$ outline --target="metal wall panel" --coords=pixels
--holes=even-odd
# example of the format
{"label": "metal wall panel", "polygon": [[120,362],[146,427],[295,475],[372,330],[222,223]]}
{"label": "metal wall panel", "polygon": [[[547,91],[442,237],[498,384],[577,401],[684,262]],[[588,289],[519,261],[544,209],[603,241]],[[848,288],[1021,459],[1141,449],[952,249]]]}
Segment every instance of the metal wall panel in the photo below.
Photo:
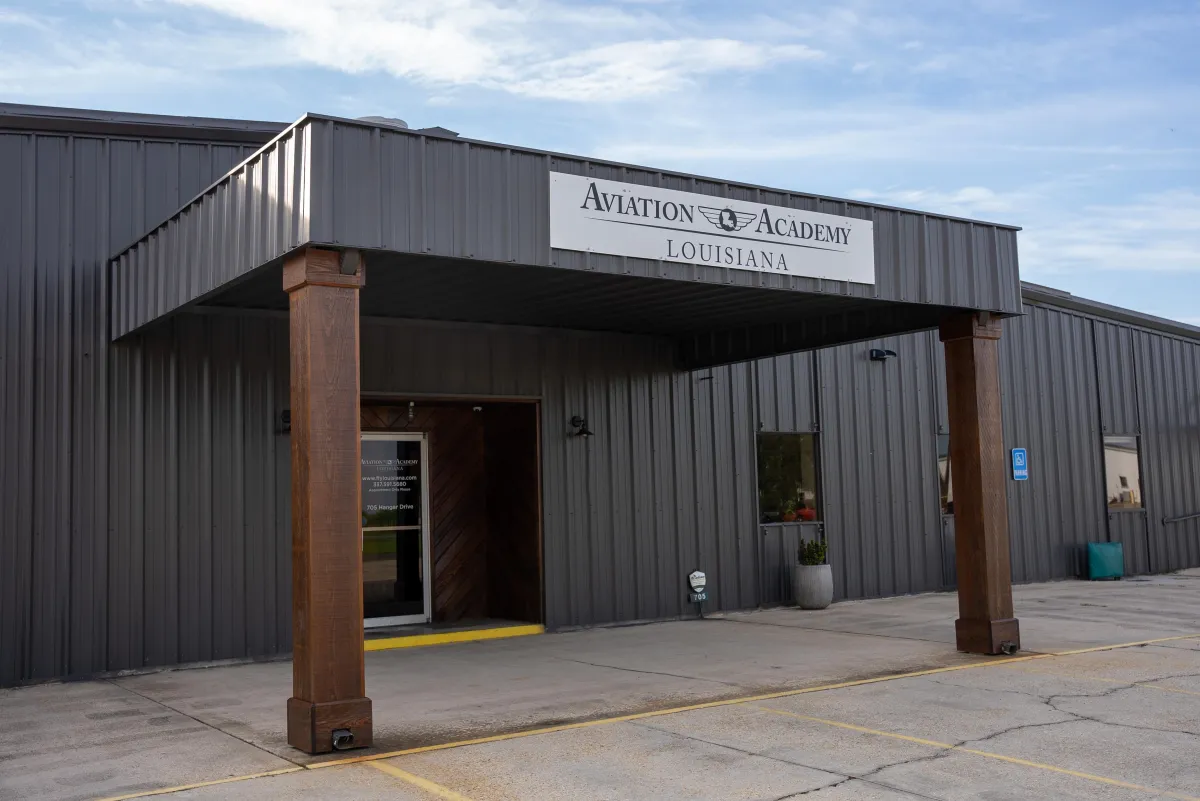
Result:
{"label": "metal wall panel", "polygon": [[1124,567],[1126,575],[1137,575],[1151,572],[1147,520],[1146,511],[1113,511],[1108,513],[1108,541],[1123,543]]}
{"label": "metal wall panel", "polygon": [[759,430],[781,432],[811,432],[819,429],[816,400],[815,352],[804,352],[767,359],[758,360],[753,363],[753,373],[755,380],[755,400]]}
{"label": "metal wall panel", "polygon": [[112,346],[111,516],[109,530],[107,653],[103,660],[81,669],[86,672],[280,653],[290,649],[290,630],[281,638],[280,616],[290,609],[290,519],[276,500],[289,489],[288,440],[276,433],[276,421],[286,404],[287,350],[286,326],[276,319],[185,315]]}
{"label": "metal wall panel", "polygon": [[1024,447],[1028,452],[1031,478],[1023,482],[1007,481],[1013,580],[1027,582],[1081,575],[1084,544],[1107,539],[1102,450],[1091,320],[1037,305],[1026,305],[1027,316],[1006,323],[1000,345],[1005,449]]}
{"label": "metal wall panel", "polygon": [[[1014,312],[1020,309],[1015,240],[1013,229],[771,189],[459,139],[451,139],[314,116],[309,123],[314,139],[312,238],[317,242],[501,262],[512,262],[629,275],[703,281],[725,285],[775,288],[942,305],[954,305]],[[548,247],[548,172],[584,175],[868,219],[875,221],[877,285],[873,286],[715,267],[552,250]],[[930,238],[946,247],[936,257],[927,243]]]}
{"label": "metal wall panel", "polygon": [[[441,395],[541,398],[542,418],[544,552],[547,625],[556,628],[627,620],[668,618],[688,614],[684,577],[699,566],[710,574],[710,609],[753,608],[758,602],[759,553],[755,535],[756,502],[751,366],[744,364],[687,374],[673,370],[669,343],[651,338],[525,328],[373,319],[363,325],[363,392],[371,397]],[[596,435],[588,440],[575,437],[569,419],[582,415]]]}
{"label": "metal wall panel", "polygon": [[1137,379],[1133,345],[1133,331],[1127,327],[1093,320],[1096,358],[1097,382],[1101,420],[1101,429],[1104,434],[1131,435],[1140,433],[1138,406]]}
{"label": "metal wall panel", "polygon": [[801,542],[819,539],[822,535],[822,523],[785,523],[760,526],[762,555],[760,562],[760,578],[761,594],[757,605],[768,606],[794,603],[791,579],[791,568],[798,563],[798,551]]}
{"label": "metal wall panel", "polygon": [[1147,510],[1151,570],[1157,572],[1200,566],[1200,518],[1170,523],[1164,521],[1200,513],[1200,343],[1135,330],[1133,334],[1139,387],[1139,404],[1141,412],[1143,481]]}
{"label": "metal wall panel", "polygon": [[[143,202],[134,204],[138,219],[132,227],[125,225],[111,244],[116,248],[142,237],[112,262],[113,302],[110,336],[119,337],[196,300],[309,241],[309,190],[313,180],[310,132],[306,124],[293,127],[252,155],[240,147],[151,142],[137,150],[132,171],[118,170],[131,178]],[[205,160],[237,167],[209,187],[201,167]],[[207,185],[202,195],[180,208],[192,195],[181,196],[182,191],[197,192]]]}
{"label": "metal wall panel", "polygon": [[146,496],[140,484],[147,460],[170,473],[174,459],[169,433],[175,424],[168,395],[178,363],[162,348],[110,350],[106,262],[113,249],[133,239],[254,150],[248,146],[26,131],[0,132],[0,421],[0,684],[160,662],[175,636],[169,598],[174,545],[159,537],[180,498],[170,493]]}
{"label": "metal wall panel", "polygon": [[[834,568],[835,595],[839,598],[861,598],[934,590],[942,587],[942,551],[936,461],[934,385],[935,334],[928,332],[821,350],[817,354],[821,432],[819,438],[824,520],[830,547],[829,559]],[[873,363],[867,353],[873,348],[896,350],[897,358]]]}

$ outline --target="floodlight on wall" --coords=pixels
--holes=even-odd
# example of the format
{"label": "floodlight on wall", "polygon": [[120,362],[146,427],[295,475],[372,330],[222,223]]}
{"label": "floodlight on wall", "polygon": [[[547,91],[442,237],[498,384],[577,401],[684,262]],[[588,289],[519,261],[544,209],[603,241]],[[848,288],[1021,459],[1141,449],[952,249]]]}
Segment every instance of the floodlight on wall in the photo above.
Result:
{"label": "floodlight on wall", "polygon": [[586,419],[577,415],[571,418],[570,425],[576,429],[572,436],[587,438],[595,435],[589,430]]}
{"label": "floodlight on wall", "polygon": [[897,357],[897,353],[893,350],[877,349],[871,349],[869,353],[869,360],[883,362],[888,360],[888,359]]}

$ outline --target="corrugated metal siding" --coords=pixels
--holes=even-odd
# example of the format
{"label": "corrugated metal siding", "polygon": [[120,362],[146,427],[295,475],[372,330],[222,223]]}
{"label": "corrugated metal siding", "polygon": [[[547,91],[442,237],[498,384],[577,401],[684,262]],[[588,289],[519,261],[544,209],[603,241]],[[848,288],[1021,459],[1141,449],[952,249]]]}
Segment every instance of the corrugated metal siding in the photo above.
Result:
{"label": "corrugated metal siding", "polygon": [[1135,330],[1133,336],[1139,381],[1142,436],[1143,483],[1147,508],[1150,550],[1150,568],[1157,572],[1200,566],[1200,519],[1168,524],[1162,520],[1200,513],[1200,344]]}
{"label": "corrugated metal siding", "polygon": [[84,671],[109,670],[286,652],[290,647],[290,629],[279,620],[290,610],[290,518],[276,498],[289,490],[288,440],[274,431],[279,412],[287,403],[287,347],[286,326],[273,319],[182,316],[147,333],[113,345],[113,421],[111,477],[112,512],[108,548],[109,605],[106,657]]}
{"label": "corrugated metal siding", "polygon": [[1092,320],[1094,331],[1098,390],[1102,432],[1106,434],[1123,435],[1132,435],[1140,433],[1138,406],[1137,379],[1133,345],[1133,331],[1127,327]]}
{"label": "corrugated metal siding", "polygon": [[[751,413],[751,365],[743,364],[689,374],[674,371],[669,343],[649,338],[505,327],[371,320],[363,325],[363,394],[408,396],[426,394],[542,398],[544,558],[547,626],[558,627],[687,615],[685,575],[698,567],[710,574],[710,609],[739,609],[758,604],[759,550],[755,535],[754,423]],[[595,438],[575,438],[568,420],[576,414],[586,418]]]}
{"label": "corrugated metal siding", "polygon": [[758,428],[765,431],[788,432],[808,432],[819,430],[815,388],[815,352],[805,352],[754,361],[755,398],[758,415]]}
{"label": "corrugated metal siding", "polygon": [[791,568],[797,564],[799,546],[802,541],[817,540],[823,536],[823,523],[785,523],[761,526],[762,546],[760,587],[762,592],[757,605],[767,606],[794,603],[791,579]]}
{"label": "corrugated metal siding", "polygon": [[[817,353],[821,424],[820,445],[824,520],[830,547],[836,598],[859,598],[934,590],[942,585],[942,553],[934,428],[934,384],[935,334],[925,333],[827,349]],[[871,362],[867,354],[872,347],[895,350],[899,357],[885,362]]]}
{"label": "corrugated metal siding", "polygon": [[[424,136],[415,133],[319,119],[310,123],[315,138],[312,237],[317,242],[473,259],[561,267],[614,274],[678,279],[726,285],[763,287],[1019,312],[1015,231],[979,223],[965,223],[920,214],[700,178],[486,144]],[[877,284],[872,286],[699,265],[550,250],[548,230],[548,173],[554,171],[870,219],[876,223]]]}
{"label": "corrugated metal siding", "polygon": [[[110,353],[106,261],[113,247],[133,239],[253,151],[245,146],[0,131],[0,331],[0,521],[0,684],[144,664],[141,630],[163,631],[166,612],[157,610],[150,621],[140,619],[143,595],[159,587],[139,578],[146,559],[155,566],[169,557],[156,539],[147,551],[142,533],[145,526],[157,527],[176,498],[156,496],[149,507],[133,509],[131,480],[141,469],[147,447],[156,461],[171,455],[157,437],[171,425],[169,416],[143,417],[142,394],[161,392],[172,363],[135,346]],[[138,578],[124,568],[136,559]],[[127,620],[136,605],[139,621]]]}
{"label": "corrugated metal siding", "polygon": [[[310,116],[191,206],[122,255],[115,265],[118,302],[112,335],[119,336],[202,295],[305,242],[595,272],[928,304],[1020,312],[1015,230],[874,206],[613,164]],[[865,285],[735,269],[565,251],[550,252],[548,226],[548,175],[552,170],[874,220],[876,227],[876,285]]]}
{"label": "corrugated metal siding", "polygon": [[1024,447],[1029,452],[1030,480],[1021,482],[1008,481],[1009,522],[1014,580],[1025,582],[1081,575],[1084,544],[1107,539],[1100,424],[1097,400],[1095,356],[1090,319],[1037,306],[1027,306],[1025,318],[1006,322],[1000,345],[1005,449]]}
{"label": "corrugated metal siding", "polygon": [[1108,513],[1108,541],[1119,542],[1123,544],[1124,566],[1126,575],[1137,575],[1151,572],[1146,511],[1137,512],[1129,511],[1112,512]]}
{"label": "corrugated metal siding", "polygon": [[[187,315],[110,345],[105,261],[113,245],[129,240],[250,154],[243,147],[20,132],[0,137],[0,452],[0,684],[157,664],[286,652],[290,647],[289,450],[274,424],[288,400],[286,321],[281,316]],[[683,576],[698,566],[711,575],[712,608],[745,608],[787,597],[783,579],[800,527],[758,527],[754,448],[756,430],[819,431],[825,524],[841,598],[938,589],[947,557],[938,510],[934,435],[945,422],[941,345],[927,333],[688,373],[672,370],[670,343],[653,338],[514,328],[368,320],[363,324],[363,380],[366,393],[541,397],[547,623],[560,626],[688,615]],[[1150,533],[1144,553],[1137,551],[1137,514],[1108,523],[1108,537],[1126,542],[1132,571],[1200,565],[1200,522],[1162,526],[1162,517],[1200,512],[1200,344],[1034,304],[1028,318],[1008,322],[1002,344],[1006,445],[1030,448],[1034,478],[1009,487],[1015,578],[1024,581],[1075,575],[1081,543],[1105,537],[1100,426],[1126,426],[1138,410]],[[901,215],[878,224],[911,260],[936,251],[945,264],[1004,251],[1009,231],[970,249],[972,234],[939,220],[935,228]],[[401,204],[427,201],[426,161],[392,159],[392,175],[419,164]],[[525,231],[510,215],[542,213],[513,207],[502,222],[473,212],[465,218],[490,230]],[[585,442],[568,435],[571,415],[585,414],[597,436]],[[482,187],[493,167],[468,161],[460,179]],[[880,365],[864,357],[873,345],[898,350],[899,358]],[[441,140],[437,159],[454,161],[467,145]],[[545,177],[520,168],[522,198]],[[426,235],[411,215],[401,215],[408,237]],[[254,176],[244,186],[280,185],[284,178]],[[527,260],[520,241],[508,239],[512,259]],[[1137,380],[1138,398],[1128,398],[1128,364]]]}
{"label": "corrugated metal siding", "polygon": [[221,148],[190,144],[149,143],[141,150],[144,176],[132,171],[135,186],[144,187],[146,220],[111,243],[117,247],[132,241],[151,226],[162,223],[112,263],[113,296],[111,335],[117,338],[192,301],[309,241],[310,131],[303,125],[292,128],[240,165],[167,221],[161,221],[185,201],[209,185],[199,179],[204,162],[234,154],[244,159],[248,154],[240,148]]}

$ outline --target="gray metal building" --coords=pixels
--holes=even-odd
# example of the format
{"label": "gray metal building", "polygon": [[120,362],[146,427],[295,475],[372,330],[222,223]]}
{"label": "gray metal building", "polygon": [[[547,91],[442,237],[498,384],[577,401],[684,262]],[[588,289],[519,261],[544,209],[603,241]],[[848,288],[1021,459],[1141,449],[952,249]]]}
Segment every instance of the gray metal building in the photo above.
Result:
{"label": "gray metal building", "polygon": [[[961,306],[1009,315],[1001,345],[1005,446],[1029,449],[1031,479],[1007,487],[1014,581],[1078,577],[1087,541],[1121,541],[1130,572],[1162,572],[1200,564],[1200,330],[1017,282],[1016,230],[1008,227],[648,170],[313,115],[294,126],[0,106],[0,685],[151,666],[288,653],[292,638],[289,446],[281,415],[289,406],[288,322],[277,273],[258,269],[308,241],[414,254],[409,262],[372,267],[361,310],[362,393],[366,400],[495,399],[539,402],[543,621],[549,629],[689,615],[684,576],[696,566],[709,572],[710,607],[729,611],[789,601],[786,573],[801,537],[827,537],[838,598],[864,598],[954,587],[953,516],[944,505],[938,453],[949,428],[938,314]],[[595,176],[872,220],[878,278],[875,287],[550,249],[544,232],[546,171]],[[757,437],[771,431],[814,434],[820,500],[815,521],[764,523],[759,506]],[[1134,438],[1136,506],[1106,486],[1106,437]],[[584,416],[595,437],[571,437],[576,415]],[[706,320],[706,328],[681,336],[687,318]],[[871,349],[895,351],[895,358],[872,360]]]}

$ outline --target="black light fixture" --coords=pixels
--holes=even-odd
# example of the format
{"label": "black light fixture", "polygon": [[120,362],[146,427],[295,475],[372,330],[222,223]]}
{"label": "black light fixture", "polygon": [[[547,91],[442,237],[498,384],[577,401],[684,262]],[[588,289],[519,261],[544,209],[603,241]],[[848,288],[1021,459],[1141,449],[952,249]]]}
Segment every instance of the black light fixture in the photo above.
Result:
{"label": "black light fixture", "polygon": [[893,350],[875,349],[871,349],[869,353],[869,360],[883,362],[888,360],[888,359],[897,357],[897,353]]}
{"label": "black light fixture", "polygon": [[573,436],[588,438],[595,435],[589,430],[586,419],[577,415],[571,418],[570,425],[576,429]]}

